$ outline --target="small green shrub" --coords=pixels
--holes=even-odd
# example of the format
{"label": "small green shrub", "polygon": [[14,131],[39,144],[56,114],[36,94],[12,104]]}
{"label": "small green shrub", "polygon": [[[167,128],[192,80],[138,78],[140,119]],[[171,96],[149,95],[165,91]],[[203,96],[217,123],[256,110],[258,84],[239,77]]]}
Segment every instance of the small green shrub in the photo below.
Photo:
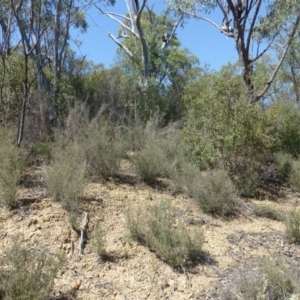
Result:
{"label": "small green shrub", "polygon": [[204,173],[191,168],[192,173],[184,175],[189,177],[185,179],[188,192],[194,199],[199,205],[202,210],[206,213],[223,216],[227,216],[235,213],[237,207],[236,196],[236,192],[235,188],[226,171],[224,170],[219,170],[209,171]]}
{"label": "small green shrub", "polygon": [[0,190],[0,201],[10,208],[15,208],[19,205],[16,197],[16,193],[19,186],[21,177],[21,173],[25,163],[25,156],[24,152],[13,143],[12,135],[11,132],[5,131],[0,127]]}
{"label": "small green shrub", "polygon": [[289,177],[289,182],[291,183],[293,187],[296,191],[300,192],[300,161],[298,160],[293,160],[292,163],[292,165]]}
{"label": "small green shrub", "polygon": [[51,156],[52,146],[50,142],[36,142],[33,146],[31,150],[32,154],[36,157],[41,156],[46,158],[44,159],[50,160]]}
{"label": "small green shrub", "polygon": [[146,183],[153,184],[158,177],[173,178],[179,169],[184,167],[185,162],[188,151],[187,147],[184,143],[176,129],[177,124],[170,124],[169,126],[159,129],[152,128],[150,129],[146,127],[145,131],[146,139],[141,146],[140,149],[131,159],[136,168],[137,172]]}
{"label": "small green shrub", "polygon": [[128,207],[127,214],[128,225],[131,232],[132,236],[142,244],[146,245],[150,249],[154,251],[160,258],[174,268],[178,268],[185,264],[193,264],[198,262],[201,252],[201,248],[204,240],[202,230],[199,229],[192,234],[191,234],[183,223],[175,225],[172,215],[172,208],[168,202],[164,201],[157,205],[147,208],[135,208],[131,206]]}
{"label": "small green shrub", "polygon": [[292,170],[293,158],[291,154],[280,152],[281,153],[277,153],[275,157],[276,161],[277,170],[284,180],[286,180],[288,179],[290,175]]}
{"label": "small green shrub", "polygon": [[236,173],[234,177],[234,183],[238,190],[240,195],[244,197],[253,197],[255,193],[256,188],[260,180],[260,177],[258,173],[255,169],[255,168],[245,165],[242,169],[243,170],[236,171]]}
{"label": "small green shrub", "polygon": [[104,231],[101,229],[97,229],[94,234],[94,237],[92,243],[93,246],[100,258],[104,259],[107,255],[106,248],[106,241]]}
{"label": "small green shrub", "polygon": [[53,258],[43,249],[33,248],[21,248],[15,244],[13,248],[6,252],[5,258],[1,258],[0,277],[0,298],[4,300],[26,300],[45,299],[45,297],[50,296],[53,286],[55,278],[64,261],[61,255],[60,256]]}
{"label": "small green shrub", "polygon": [[56,201],[60,201],[66,210],[76,210],[80,199],[83,195],[85,181],[86,165],[80,150],[74,143],[65,148],[55,149],[56,150],[53,154],[53,161],[51,165],[44,167],[44,177],[49,194]]}
{"label": "small green shrub", "polygon": [[131,159],[138,173],[141,177],[141,179],[150,184],[154,184],[157,177],[163,177],[167,176],[166,163],[166,155],[163,149],[157,144],[153,141],[152,143],[148,142],[141,151],[132,156]]}
{"label": "small green shrub", "polygon": [[101,175],[106,178],[108,177],[115,176],[119,170],[120,163],[121,159],[125,156],[127,145],[126,138],[125,140],[124,136],[121,131],[112,126],[110,126],[103,121],[101,125],[93,124],[89,128],[87,137],[83,140],[82,144],[85,155],[87,162],[88,171],[90,175],[97,176]]}
{"label": "small green shrub", "polygon": [[300,242],[300,209],[296,210],[293,210],[288,213],[287,216],[285,224],[286,226],[286,236],[288,240],[292,243],[296,243],[299,244]]}
{"label": "small green shrub", "polygon": [[289,265],[281,259],[272,260],[264,259],[262,261],[237,267],[231,273],[231,277],[229,282],[227,282],[227,288],[221,290],[222,299],[227,300],[254,300],[258,299],[269,300],[276,300],[295,299],[293,298],[299,290],[298,286],[299,278],[296,269]]}
{"label": "small green shrub", "polygon": [[259,217],[263,217],[278,221],[284,221],[285,219],[285,215],[280,211],[276,209],[269,204],[262,204],[258,205],[254,205],[254,213]]}

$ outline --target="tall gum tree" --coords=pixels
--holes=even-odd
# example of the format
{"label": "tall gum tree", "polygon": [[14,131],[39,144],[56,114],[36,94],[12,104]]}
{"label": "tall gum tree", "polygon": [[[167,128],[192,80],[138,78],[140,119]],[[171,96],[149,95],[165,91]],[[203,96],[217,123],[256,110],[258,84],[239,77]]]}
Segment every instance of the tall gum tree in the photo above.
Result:
{"label": "tall gum tree", "polygon": [[[96,6],[102,13],[116,22],[120,25],[120,33],[118,37],[109,32],[109,36],[126,54],[130,59],[135,60],[137,55],[140,55],[139,59],[141,60],[143,65],[142,74],[140,74],[140,82],[146,89],[148,84],[148,79],[152,76],[151,72],[150,67],[151,62],[149,56],[149,44],[145,36],[144,31],[142,20],[142,16],[145,9],[147,9],[149,13],[153,10],[147,6],[147,0],[125,0],[127,8],[127,14],[122,14],[104,11],[100,7]],[[166,49],[171,42],[175,34],[177,28],[182,18],[183,13],[181,13],[173,24],[173,28],[165,35],[160,37],[162,42],[164,43],[163,47]],[[142,50],[137,53],[133,52],[128,48],[124,42],[128,38],[132,38],[133,36]]]}
{"label": "tall gum tree", "polygon": [[[223,34],[230,38],[234,39],[237,52],[243,68],[242,73],[244,82],[248,90],[250,101],[253,103],[261,101],[267,92],[279,70],[298,29],[300,18],[299,8],[300,4],[300,0],[202,0],[168,0],[167,5],[176,13],[184,13],[186,17],[192,17],[209,23],[216,28]],[[256,90],[252,80],[253,72],[253,64],[263,56],[270,48],[283,28],[288,28],[288,36],[281,55],[269,78],[262,89],[258,91]],[[223,16],[223,21],[219,24],[211,19],[208,14],[213,10],[219,10]]]}

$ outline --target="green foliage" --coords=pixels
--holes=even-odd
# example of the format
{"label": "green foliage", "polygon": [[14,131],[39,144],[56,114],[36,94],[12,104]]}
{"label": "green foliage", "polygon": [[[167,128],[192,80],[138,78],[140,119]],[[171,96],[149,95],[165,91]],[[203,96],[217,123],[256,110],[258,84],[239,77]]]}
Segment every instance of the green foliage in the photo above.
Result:
{"label": "green foliage", "polygon": [[125,155],[128,145],[124,134],[120,128],[119,130],[116,126],[105,121],[99,122],[98,125],[96,119],[94,123],[93,121],[87,129],[87,133],[85,138],[81,141],[83,149],[83,151],[87,161],[87,166],[89,174],[94,176],[98,176],[100,175],[106,178],[116,175],[119,170],[120,161]]}
{"label": "green foliage", "polygon": [[251,166],[249,162],[245,161],[243,166],[240,166],[239,169],[235,170],[233,178],[233,181],[241,196],[246,197],[253,197],[257,186],[260,180],[260,177],[258,171],[253,167],[255,166]]}
{"label": "green foliage", "polygon": [[127,210],[127,219],[129,228],[133,237],[153,251],[164,261],[174,268],[179,268],[183,265],[187,264],[196,264],[201,254],[201,249],[204,239],[202,230],[198,229],[193,233],[190,233],[184,224],[180,223],[175,225],[171,207],[169,202],[163,201],[162,202],[149,208],[145,207],[137,207],[129,206]]}
{"label": "green foliage", "polygon": [[94,235],[93,239],[92,244],[95,250],[99,256],[100,258],[105,259],[105,258],[107,254],[106,249],[106,240],[105,235],[103,230],[99,229],[97,229],[94,234]]}
{"label": "green foliage", "polygon": [[185,157],[188,153],[188,149],[186,145],[184,145],[183,141],[178,131],[178,124],[174,123],[162,128],[159,128],[159,121],[156,117],[147,122],[146,126],[141,126],[137,132],[135,131],[139,137],[136,137],[134,142],[139,151],[134,154],[131,159],[136,168],[137,171],[143,180],[150,184],[154,183],[157,177],[163,177],[172,178],[178,170],[186,162]]}
{"label": "green foliage", "polygon": [[56,201],[60,201],[65,209],[70,210],[76,210],[80,200],[83,195],[85,181],[86,167],[86,163],[81,152],[79,147],[74,143],[72,143],[65,147],[53,146],[54,148],[52,156],[53,160],[50,166],[44,166],[44,177],[49,194]]}
{"label": "green foliage", "polygon": [[285,224],[286,226],[286,236],[288,240],[292,243],[296,243],[299,244],[300,242],[300,211],[298,208],[297,210],[293,210],[288,213]]}
{"label": "green foliage", "polygon": [[170,44],[165,49],[161,49],[162,44],[161,37],[166,33],[171,33],[174,23],[172,19],[165,15],[156,15],[153,10],[149,9],[142,12],[141,24],[143,29],[143,33],[148,47],[148,56],[150,77],[144,79],[144,66],[142,56],[142,48],[139,40],[131,33],[127,32],[128,38],[124,39],[122,44],[133,53],[133,57],[129,57],[122,49],[118,48],[119,59],[126,73],[132,75],[132,81],[138,94],[138,98],[136,104],[136,108],[140,116],[147,119],[158,110],[164,113],[164,117],[167,122],[178,120],[182,117],[182,94],[186,83],[195,80],[199,74],[199,60],[187,49],[180,49],[180,42],[175,35]]}
{"label": "green foliage", "polygon": [[31,300],[44,299],[50,295],[54,284],[54,280],[63,263],[63,258],[59,256],[52,258],[46,250],[34,246],[30,249],[21,247],[19,245],[15,244],[13,248],[6,252],[5,258],[1,258],[0,281],[0,298],[4,300]]}
{"label": "green foliage", "polygon": [[299,192],[300,190],[300,161],[298,160],[293,160],[292,163],[291,170],[289,176],[289,181],[292,185],[295,190]]}
{"label": "green foliage", "polygon": [[287,180],[290,176],[292,170],[293,160],[292,155],[290,154],[279,152],[281,153],[277,153],[275,157],[276,159],[276,163],[277,169],[279,173],[283,178],[285,180]]}
{"label": "green foliage", "polygon": [[298,158],[300,151],[300,111],[298,106],[295,102],[291,101],[277,101],[273,104],[272,104],[266,113],[270,120],[270,122],[268,130],[268,134],[271,138],[273,142],[273,151],[282,152],[291,154],[293,157]]}
{"label": "green foliage", "polygon": [[39,156],[43,157],[48,160],[50,160],[51,156],[52,146],[50,142],[36,142],[33,146],[31,150],[32,155],[35,157],[39,157]]}
{"label": "green foliage", "polygon": [[25,162],[25,154],[13,141],[13,137],[11,132],[0,127],[0,145],[1,143],[0,152],[0,201],[6,205],[10,208],[17,208],[18,204],[16,193],[20,183],[21,175]]}
{"label": "green foliage", "polygon": [[245,163],[244,159],[253,161],[266,152],[269,146],[269,140],[265,138],[264,115],[260,107],[256,105],[250,104],[245,94],[245,90],[244,85],[240,76],[236,74],[237,70],[231,69],[229,67],[218,73],[209,73],[205,74],[195,83],[187,85],[184,96],[187,112],[187,116],[183,130],[185,138],[192,148],[192,153],[196,158],[201,169],[212,168],[221,165],[226,165],[231,173],[238,169]]}
{"label": "green foliage", "polygon": [[188,188],[192,197],[193,197],[196,202],[205,213],[209,213],[214,215],[227,216],[231,215],[236,213],[237,209],[236,191],[234,186],[227,173],[225,170],[216,170],[203,173],[199,176],[195,177],[192,181],[188,183]]}
{"label": "green foliage", "polygon": [[285,220],[285,216],[283,212],[273,207],[272,204],[255,204],[254,207],[254,213],[259,217],[263,217],[278,221],[283,221]]}
{"label": "green foliage", "polygon": [[253,300],[257,299],[270,300],[274,300],[295,299],[292,297],[296,296],[299,290],[298,285],[298,280],[299,280],[297,272],[293,265],[290,265],[282,259],[279,258],[271,260],[264,258],[262,260],[257,262],[247,263],[237,267],[229,273],[232,275],[230,281],[227,285],[228,287],[221,290],[222,299],[227,300]]}

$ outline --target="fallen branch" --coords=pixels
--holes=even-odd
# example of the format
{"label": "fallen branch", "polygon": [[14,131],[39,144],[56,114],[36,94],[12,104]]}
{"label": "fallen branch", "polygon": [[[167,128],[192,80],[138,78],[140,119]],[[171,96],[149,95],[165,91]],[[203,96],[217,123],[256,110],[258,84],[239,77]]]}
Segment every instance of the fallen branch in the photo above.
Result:
{"label": "fallen branch", "polygon": [[84,247],[86,243],[87,237],[87,232],[88,220],[88,216],[87,212],[83,211],[79,211],[84,215],[84,217],[82,225],[82,229],[80,230],[80,234],[79,251],[79,259],[83,253]]}

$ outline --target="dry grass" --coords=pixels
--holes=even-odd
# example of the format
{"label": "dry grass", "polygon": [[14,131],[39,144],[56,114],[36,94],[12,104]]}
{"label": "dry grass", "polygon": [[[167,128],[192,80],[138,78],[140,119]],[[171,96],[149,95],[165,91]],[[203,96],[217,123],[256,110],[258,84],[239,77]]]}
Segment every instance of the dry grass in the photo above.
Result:
{"label": "dry grass", "polygon": [[0,186],[0,201],[10,208],[14,208],[18,207],[18,202],[16,197],[16,193],[19,187],[21,177],[21,173],[23,169],[25,162],[24,158],[25,154],[21,149],[17,147],[13,140],[12,132],[5,131],[4,129],[0,128]]}
{"label": "dry grass", "polygon": [[128,225],[132,235],[138,241],[152,250],[164,261],[174,268],[179,268],[186,264],[194,264],[198,262],[201,254],[201,250],[204,239],[203,231],[199,228],[192,233],[190,233],[186,226],[182,223],[175,224],[172,214],[172,209],[169,202],[164,201],[151,207],[137,208],[129,206],[127,210],[127,215]]}
{"label": "dry grass", "polygon": [[55,149],[55,152],[52,154],[53,158],[52,164],[48,166],[44,166],[44,177],[49,195],[56,201],[60,201],[65,209],[70,210],[76,210],[79,202],[83,194],[85,182],[86,164],[80,150],[76,144],[70,144],[65,148]]}
{"label": "dry grass", "polygon": [[53,287],[54,281],[58,271],[62,266],[64,260],[62,256],[57,256],[53,258],[49,256],[45,249],[39,248],[35,245],[30,248],[22,248],[16,244],[6,252],[5,259],[1,258],[0,283],[0,298],[4,300],[22,300],[45,299],[45,297],[50,296]]}
{"label": "dry grass", "polygon": [[286,219],[285,226],[286,224],[286,236],[289,241],[290,242],[299,244],[300,242],[300,209],[296,209],[298,210],[293,210],[288,213]]}
{"label": "dry grass", "polygon": [[252,262],[237,267],[230,272],[230,276],[227,280],[227,287],[221,289],[222,300],[254,300],[258,299],[269,300],[278,300],[297,299],[296,294],[299,290],[298,281],[299,283],[299,276],[297,273],[297,268],[295,268],[282,259],[273,257],[273,259],[262,258],[260,261]]}

